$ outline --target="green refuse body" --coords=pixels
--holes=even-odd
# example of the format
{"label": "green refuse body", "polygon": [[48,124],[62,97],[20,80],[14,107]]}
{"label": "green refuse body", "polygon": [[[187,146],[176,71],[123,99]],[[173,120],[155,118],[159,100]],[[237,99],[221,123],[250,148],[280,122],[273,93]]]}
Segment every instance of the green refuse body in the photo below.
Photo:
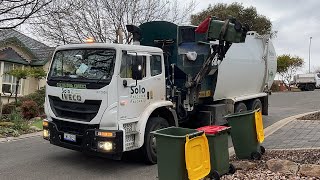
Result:
{"label": "green refuse body", "polygon": [[168,127],[170,128],[160,129],[151,133],[155,135],[157,144],[156,148],[157,152],[158,176],[158,180],[188,180],[188,173],[186,168],[185,157],[185,144],[187,135],[199,135],[204,132],[202,132],[192,129],[181,128],[177,127]]}
{"label": "green refuse body", "polygon": [[231,126],[231,135],[233,144],[235,151],[236,156],[240,159],[261,159],[261,155],[265,152],[264,147],[260,146],[260,144],[257,139],[257,136],[255,124],[255,114],[256,110],[252,111],[248,111],[237,113],[232,114],[225,116],[228,122],[229,126]]}

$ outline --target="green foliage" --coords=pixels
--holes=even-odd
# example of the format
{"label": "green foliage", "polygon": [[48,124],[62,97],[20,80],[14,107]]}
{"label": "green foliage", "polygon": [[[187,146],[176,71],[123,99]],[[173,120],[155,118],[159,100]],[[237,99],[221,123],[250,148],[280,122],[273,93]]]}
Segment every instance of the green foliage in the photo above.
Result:
{"label": "green foliage", "polygon": [[31,100],[27,100],[29,101],[24,101],[21,106],[21,110],[22,112],[23,118],[30,119],[36,117],[39,113],[39,108],[36,102]]}
{"label": "green foliage", "polygon": [[40,90],[35,91],[35,92],[30,94],[23,97],[22,97],[20,101],[23,103],[24,101],[28,101],[30,100],[36,102],[37,105],[40,111],[40,113],[43,113],[44,109],[43,104],[44,106],[45,96],[45,88],[41,88]]}
{"label": "green foliage", "polygon": [[279,73],[282,77],[285,84],[289,87],[290,82],[295,74],[296,74],[297,70],[303,66],[304,62],[305,61],[301,58],[297,56],[292,56],[289,54],[283,54],[285,55],[278,56],[277,59],[277,73]]}
{"label": "green foliage", "polygon": [[37,79],[41,79],[45,77],[46,77],[46,72],[42,69],[44,68],[40,68],[36,67],[38,68],[31,68],[30,72],[30,76],[35,78]]}
{"label": "green foliage", "polygon": [[[17,78],[17,84],[19,84],[18,82],[22,79],[24,79],[28,77],[33,77],[37,79],[40,79],[46,76],[46,72],[41,68],[16,68],[4,73],[12,76]],[[16,89],[15,94],[15,105],[18,106],[17,93],[18,93]],[[16,88],[18,88],[17,86]]]}
{"label": "green foliage", "polygon": [[255,7],[250,7],[246,8],[240,3],[235,2],[231,4],[219,3],[218,3],[212,6],[211,5],[206,9],[198,13],[191,16],[191,23],[194,25],[198,25],[205,19],[210,16],[212,17],[214,16],[218,18],[219,19],[224,20],[230,17],[236,18],[237,20],[243,24],[248,24],[250,28],[250,30],[256,31],[260,34],[267,34],[271,33],[272,24],[270,20],[270,19],[263,15],[259,14],[258,13]]}
{"label": "green foliage", "polygon": [[14,110],[15,108],[15,104],[13,103],[8,103],[3,105],[2,114],[11,114]]}
{"label": "green foliage", "polygon": [[28,121],[24,120],[21,114],[17,111],[13,111],[10,115],[7,115],[6,120],[8,122],[0,122],[0,137],[18,136],[21,134],[33,132],[30,128]]}
{"label": "green foliage", "polygon": [[10,127],[0,127],[0,137],[7,137],[12,136],[16,137],[20,135],[19,131],[14,129]]}
{"label": "green foliage", "polygon": [[31,126],[34,126],[42,130],[43,128],[43,123],[42,125],[43,119],[40,119],[36,121],[31,124]]}
{"label": "green foliage", "polygon": [[289,54],[283,54],[285,55],[278,56],[277,61],[277,72],[280,73],[284,73],[292,69],[297,69],[303,66],[304,62],[303,59],[297,56],[292,56]]}
{"label": "green foliage", "polygon": [[19,113],[19,112],[14,110],[9,116],[10,121],[13,122],[17,122],[23,119],[21,113]]}
{"label": "green foliage", "polygon": [[17,68],[13,69],[5,73],[5,74],[12,75],[12,76],[17,78],[18,80],[27,78],[30,74],[30,69],[26,68],[25,69],[21,68]]}

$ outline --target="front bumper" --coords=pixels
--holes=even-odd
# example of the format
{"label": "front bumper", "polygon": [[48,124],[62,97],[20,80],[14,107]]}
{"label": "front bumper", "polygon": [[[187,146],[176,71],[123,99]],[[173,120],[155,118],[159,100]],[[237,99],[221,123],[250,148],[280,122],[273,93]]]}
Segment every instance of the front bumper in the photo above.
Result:
{"label": "front bumper", "polygon": [[[95,129],[91,129],[90,127],[79,132],[73,131],[66,131],[63,125],[56,123],[52,122],[48,122],[48,127],[43,129],[49,130],[49,138],[44,138],[50,141],[50,143],[58,146],[78,151],[97,156],[105,157],[113,159],[121,159],[122,154],[123,150],[123,131],[107,131],[112,133],[115,135],[112,137],[103,137],[97,136],[96,132],[104,130]],[[112,150],[108,151],[103,150],[98,148],[98,142],[107,142],[105,141],[112,142],[113,146]],[[72,134],[76,136],[76,142],[68,141],[64,139],[64,133]],[[80,125],[73,122],[73,126]]]}

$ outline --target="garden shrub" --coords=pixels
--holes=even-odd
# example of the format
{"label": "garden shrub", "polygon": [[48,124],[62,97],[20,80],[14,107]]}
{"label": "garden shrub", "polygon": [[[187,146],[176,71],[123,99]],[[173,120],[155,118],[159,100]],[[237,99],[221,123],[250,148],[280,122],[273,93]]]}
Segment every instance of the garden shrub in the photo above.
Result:
{"label": "garden shrub", "polygon": [[21,106],[21,110],[23,118],[30,119],[36,117],[38,114],[39,116],[39,108],[36,102],[32,100],[26,100],[28,101],[24,101]]}
{"label": "garden shrub", "polygon": [[44,111],[45,92],[45,88],[40,88],[42,89],[35,91],[37,92],[32,93],[21,98],[20,100],[22,103],[22,104],[26,101],[33,101],[37,104],[38,108],[39,114],[42,114]]}
{"label": "garden shrub", "polygon": [[14,111],[15,107],[15,106],[14,102],[6,104],[3,105],[2,114],[10,114]]}

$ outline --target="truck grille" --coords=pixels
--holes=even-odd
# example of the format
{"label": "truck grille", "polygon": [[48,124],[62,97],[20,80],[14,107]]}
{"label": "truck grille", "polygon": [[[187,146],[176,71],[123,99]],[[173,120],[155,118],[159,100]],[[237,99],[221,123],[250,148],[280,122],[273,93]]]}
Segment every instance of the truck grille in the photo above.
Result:
{"label": "truck grille", "polygon": [[97,114],[99,110],[101,104],[101,100],[87,100],[83,103],[71,102],[63,101],[58,97],[52,96],[48,96],[49,98],[49,102],[52,109],[52,110],[57,117],[64,118],[81,121],[90,122]]}
{"label": "truck grille", "polygon": [[99,125],[94,125],[84,124],[76,123],[65,121],[59,120],[52,118],[53,121],[59,131],[65,132],[73,134],[82,135],[84,135],[87,130],[90,129],[99,129]]}

